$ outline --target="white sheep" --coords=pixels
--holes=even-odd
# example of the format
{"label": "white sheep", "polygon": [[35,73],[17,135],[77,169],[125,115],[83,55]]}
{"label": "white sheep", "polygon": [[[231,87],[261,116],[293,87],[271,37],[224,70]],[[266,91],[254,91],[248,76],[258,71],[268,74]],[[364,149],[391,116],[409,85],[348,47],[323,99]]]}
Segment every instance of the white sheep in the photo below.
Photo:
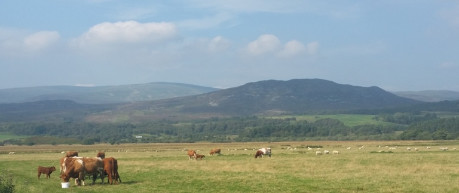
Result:
{"label": "white sheep", "polygon": [[339,154],[339,151],[335,150],[334,149],[333,154]]}
{"label": "white sheep", "polygon": [[322,152],[320,151],[316,151],[316,155],[322,155]]}

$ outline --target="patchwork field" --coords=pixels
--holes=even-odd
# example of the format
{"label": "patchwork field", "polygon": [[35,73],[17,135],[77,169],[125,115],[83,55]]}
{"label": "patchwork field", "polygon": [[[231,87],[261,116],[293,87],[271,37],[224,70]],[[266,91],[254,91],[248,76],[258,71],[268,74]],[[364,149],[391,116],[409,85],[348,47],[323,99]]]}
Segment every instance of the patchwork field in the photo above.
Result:
{"label": "patchwork field", "polygon": [[[427,193],[438,192],[459,192],[459,149],[459,141],[306,141],[302,142],[254,143],[230,143],[150,144],[92,145],[6,146],[0,146],[0,175],[12,179],[16,192],[32,193],[37,192],[164,192],[341,192],[423,192]],[[70,189],[61,189],[59,170],[51,174],[51,179],[46,179],[44,175],[37,179],[37,166],[58,166],[59,159],[64,156],[60,152],[74,150],[80,152],[80,156],[94,157],[98,151],[104,151],[108,157],[118,158],[119,172],[123,182],[117,185],[101,184],[99,178],[94,185],[76,186],[72,181]],[[262,147],[271,147],[274,155],[270,158],[254,159],[255,150]],[[189,160],[186,154],[186,149],[194,149],[207,156],[202,160]],[[208,151],[213,148],[222,148],[222,155],[209,156]],[[316,155],[316,151],[328,150],[331,154]],[[333,155],[332,151],[340,151]],[[440,150],[447,147],[447,151]]]}

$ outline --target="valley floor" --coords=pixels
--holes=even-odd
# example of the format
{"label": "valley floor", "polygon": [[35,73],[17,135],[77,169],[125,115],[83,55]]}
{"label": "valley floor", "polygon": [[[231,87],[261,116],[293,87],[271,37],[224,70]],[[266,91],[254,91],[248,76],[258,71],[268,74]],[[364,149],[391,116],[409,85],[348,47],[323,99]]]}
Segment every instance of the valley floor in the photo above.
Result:
{"label": "valley floor", "polygon": [[[51,179],[47,179],[43,176],[37,180],[37,166],[58,166],[60,158],[64,156],[61,152],[71,150],[78,151],[80,156],[93,157],[100,151],[104,151],[107,157],[114,157],[118,159],[119,171],[123,183],[116,185],[101,184],[99,179],[96,184],[78,187],[72,182],[68,192],[240,192],[409,192],[459,192],[459,170],[458,165],[459,141],[299,141],[301,142],[217,143],[193,143],[129,144],[111,145],[107,144],[89,145],[48,145],[26,146],[0,146],[0,175],[5,178],[10,178],[15,186],[15,192],[62,192],[59,176],[59,170],[51,174]],[[272,147],[272,158],[254,159],[256,150],[262,147]],[[203,160],[189,160],[185,151],[189,149],[193,149],[206,156]],[[222,148],[222,154],[213,156],[208,155],[211,148]],[[315,155],[318,150],[323,153],[326,149],[330,154]],[[335,150],[339,154],[332,154]]]}

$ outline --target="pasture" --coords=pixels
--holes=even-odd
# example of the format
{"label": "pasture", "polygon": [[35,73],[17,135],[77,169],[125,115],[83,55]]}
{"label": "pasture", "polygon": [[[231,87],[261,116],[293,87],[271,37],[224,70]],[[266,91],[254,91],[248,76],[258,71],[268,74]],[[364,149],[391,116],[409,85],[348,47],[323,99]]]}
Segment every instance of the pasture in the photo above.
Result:
{"label": "pasture", "polygon": [[[343,193],[362,192],[415,192],[419,193],[446,192],[454,193],[459,192],[459,149],[459,141],[305,141],[301,142],[241,143],[201,143],[129,144],[111,145],[107,144],[89,145],[47,145],[25,146],[0,146],[0,171],[2,176],[11,176],[15,187],[15,192],[25,193],[46,192],[179,192],[329,192]],[[37,179],[37,166],[58,166],[60,158],[64,156],[61,151],[76,150],[81,156],[94,157],[98,151],[105,151],[107,157],[114,157],[118,159],[119,171],[123,183],[115,185],[101,184],[99,178],[94,185],[75,186],[72,179],[70,189],[62,189],[60,184],[59,169],[51,174],[51,179],[46,179],[42,174],[41,179]],[[272,147],[272,158],[254,159],[255,150],[262,147]],[[193,149],[206,156],[203,160],[188,160],[186,149]],[[216,147],[222,149],[222,155],[209,156],[209,150]],[[328,150],[331,154],[317,155],[314,152]],[[445,151],[439,149],[443,147],[449,148]],[[332,154],[335,149],[340,154]]]}

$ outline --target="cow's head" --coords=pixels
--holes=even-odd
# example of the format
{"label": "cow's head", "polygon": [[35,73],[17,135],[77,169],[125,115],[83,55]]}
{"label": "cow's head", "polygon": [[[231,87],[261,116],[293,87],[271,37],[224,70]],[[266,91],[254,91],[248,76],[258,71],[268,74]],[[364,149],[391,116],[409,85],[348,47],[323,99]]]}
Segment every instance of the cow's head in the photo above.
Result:
{"label": "cow's head", "polygon": [[69,182],[70,176],[68,174],[64,173],[63,172],[60,176],[60,177],[63,183],[64,182]]}
{"label": "cow's head", "polygon": [[56,171],[56,168],[53,166],[49,168],[50,171],[53,172],[51,171]]}

